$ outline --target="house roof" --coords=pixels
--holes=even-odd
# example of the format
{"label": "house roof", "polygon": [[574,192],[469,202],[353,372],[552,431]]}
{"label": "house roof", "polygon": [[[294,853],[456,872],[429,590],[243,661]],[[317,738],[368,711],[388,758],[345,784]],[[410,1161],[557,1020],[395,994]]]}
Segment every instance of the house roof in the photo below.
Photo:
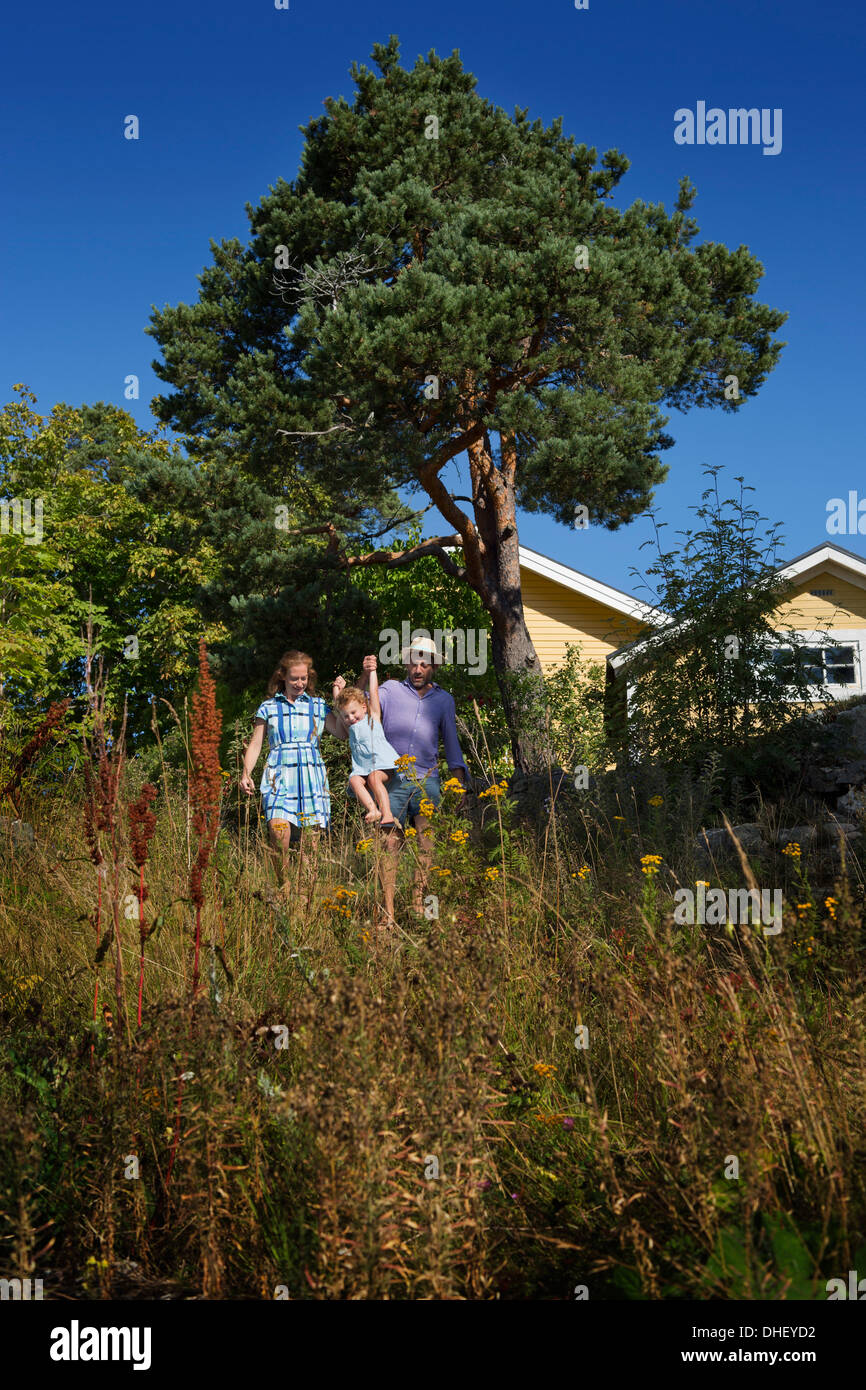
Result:
{"label": "house roof", "polygon": [[[866,559],[847,549],[826,541],[777,568],[777,572],[781,577],[791,579],[801,578],[810,573],[819,571],[823,565],[831,561],[848,570],[854,580],[866,587]],[[614,673],[627,663],[635,649],[642,645],[645,639],[638,638],[609,654],[607,661]]]}
{"label": "house roof", "polygon": [[519,545],[519,560],[521,565],[528,570],[640,621],[656,625],[665,620],[666,614],[626,593],[524,546]]}
{"label": "house roof", "polygon": [[866,559],[847,549],[829,542],[825,542],[804,553],[780,568],[779,573],[786,578],[797,578],[811,571],[816,570],[829,561],[834,561],[841,566],[846,568],[858,579],[866,583]]}

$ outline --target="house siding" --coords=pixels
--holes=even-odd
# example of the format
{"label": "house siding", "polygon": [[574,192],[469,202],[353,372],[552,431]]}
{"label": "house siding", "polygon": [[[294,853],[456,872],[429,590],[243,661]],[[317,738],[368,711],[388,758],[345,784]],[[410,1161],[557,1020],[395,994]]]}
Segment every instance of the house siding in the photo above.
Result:
{"label": "house siding", "polygon": [[643,628],[640,623],[598,601],[583,595],[543,576],[521,568],[521,583],[526,624],[543,669],[552,669],[564,661],[566,644],[577,645],[584,661],[603,664],[608,654],[634,639]]}
{"label": "house siding", "polygon": [[[841,567],[829,562],[820,572],[804,580],[798,580],[795,594],[776,611],[779,625],[805,630],[828,628],[829,632],[836,628],[866,628],[866,589],[848,580]],[[830,597],[817,597],[809,592],[816,589],[833,589]]]}
{"label": "house siding", "polygon": [[[584,662],[604,664],[606,657],[647,631],[640,619],[629,617],[603,601],[585,595],[556,580],[521,566],[523,602],[527,626],[543,669],[549,672],[564,661],[567,644],[576,645]],[[817,571],[796,579],[792,597],[779,607],[775,616],[778,627],[798,629],[806,643],[820,643],[819,632],[837,633],[839,645],[855,645],[856,684],[834,688],[833,699],[866,691],[866,583],[852,582],[850,569],[832,559],[819,564]],[[811,591],[830,589],[832,594],[819,595]]]}

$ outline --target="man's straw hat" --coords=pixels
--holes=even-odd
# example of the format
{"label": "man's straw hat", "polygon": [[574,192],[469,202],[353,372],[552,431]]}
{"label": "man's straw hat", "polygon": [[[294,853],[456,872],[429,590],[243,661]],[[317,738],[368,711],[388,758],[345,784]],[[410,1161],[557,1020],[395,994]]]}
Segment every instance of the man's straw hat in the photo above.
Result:
{"label": "man's straw hat", "polygon": [[443,655],[433,640],[427,637],[419,637],[409,645],[403,648],[401,658],[404,664],[408,664],[411,659],[411,654],[416,653],[420,656],[431,657],[434,665],[441,665],[444,661]]}

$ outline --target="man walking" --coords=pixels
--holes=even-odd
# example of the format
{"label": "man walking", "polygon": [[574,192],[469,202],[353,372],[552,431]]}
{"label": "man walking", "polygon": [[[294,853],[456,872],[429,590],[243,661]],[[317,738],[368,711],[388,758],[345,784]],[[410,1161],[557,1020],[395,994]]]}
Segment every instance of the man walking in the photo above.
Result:
{"label": "man walking", "polygon": [[[417,914],[423,913],[424,894],[432,860],[433,844],[426,832],[431,821],[419,809],[425,799],[438,806],[441,796],[438,766],[440,738],[449,770],[466,788],[469,776],[457,735],[454,697],[432,680],[434,668],[444,661],[433,640],[420,637],[401,653],[407,671],[404,681],[388,680],[378,688],[385,737],[399,755],[413,760],[407,769],[390,773],[387,785],[393,820],[382,827],[384,854],[380,866],[386,922],[393,924],[398,857],[404,843],[403,828],[411,818],[418,835],[418,860],[414,877],[412,905]],[[377,659],[374,655],[364,657],[362,682],[366,685],[370,671],[376,669]]]}

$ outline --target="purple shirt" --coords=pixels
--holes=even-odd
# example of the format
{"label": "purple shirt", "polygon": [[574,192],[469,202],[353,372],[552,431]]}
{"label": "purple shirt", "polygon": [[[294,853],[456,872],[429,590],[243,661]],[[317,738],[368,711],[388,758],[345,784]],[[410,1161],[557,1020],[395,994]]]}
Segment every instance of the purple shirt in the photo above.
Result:
{"label": "purple shirt", "polygon": [[445,755],[449,771],[460,767],[468,774],[457,736],[455,702],[452,695],[434,683],[422,699],[407,678],[402,683],[392,679],[383,683],[379,688],[383,727],[386,738],[400,756],[415,756],[415,772],[422,776],[438,768],[440,735],[444,745]]}

